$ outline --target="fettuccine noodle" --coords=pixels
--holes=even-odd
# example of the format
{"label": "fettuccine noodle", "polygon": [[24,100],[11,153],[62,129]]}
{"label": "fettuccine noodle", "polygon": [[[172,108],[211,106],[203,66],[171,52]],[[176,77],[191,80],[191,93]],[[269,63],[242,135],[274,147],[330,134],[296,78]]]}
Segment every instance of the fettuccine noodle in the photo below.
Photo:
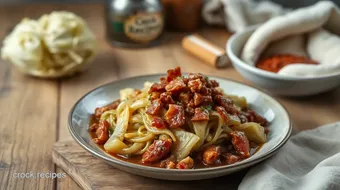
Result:
{"label": "fettuccine noodle", "polygon": [[[201,153],[203,154],[203,162],[207,165],[212,165],[217,162],[226,162],[227,164],[244,159],[250,156],[250,146],[249,141],[259,144],[266,143],[266,135],[265,128],[268,122],[253,111],[248,109],[248,105],[245,98],[226,94],[218,87],[210,87],[216,95],[211,100],[203,95],[198,94],[191,89],[195,94],[191,101],[185,98],[190,97],[190,92],[184,89],[182,94],[177,92],[171,94],[161,89],[164,92],[158,93],[159,85],[146,82],[143,89],[139,90],[128,88],[120,90],[120,100],[102,108],[97,108],[95,116],[98,117],[98,123],[94,123],[97,138],[94,140],[99,144],[103,144],[103,148],[110,154],[122,155],[130,157],[142,155],[141,163],[150,163],[158,161],[165,158],[169,154],[175,158],[172,160],[165,160],[169,168],[173,167],[172,162],[178,162],[176,168],[191,168],[194,166],[189,164],[193,162],[190,156]],[[171,79],[176,82],[168,82],[165,90],[170,91],[177,88],[182,85],[181,81],[183,78]],[[194,75],[187,85],[190,89],[194,83],[198,87],[199,81],[193,77],[198,77],[202,80],[201,75]],[[226,161],[221,161],[221,151],[225,152]],[[189,109],[194,104],[199,104],[204,105],[191,110]],[[102,131],[109,127],[110,134],[109,137]],[[176,102],[172,98],[182,101],[188,100],[190,103]],[[205,97],[210,103],[203,103]],[[224,147],[223,150],[220,150],[219,146]],[[168,104],[163,102],[173,102]],[[210,86],[215,82],[211,82]]]}

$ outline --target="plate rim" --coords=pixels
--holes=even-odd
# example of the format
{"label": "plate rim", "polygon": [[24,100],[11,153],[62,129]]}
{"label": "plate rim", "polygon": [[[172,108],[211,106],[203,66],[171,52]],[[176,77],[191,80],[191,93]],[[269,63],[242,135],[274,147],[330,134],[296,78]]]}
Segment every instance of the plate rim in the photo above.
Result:
{"label": "plate rim", "polygon": [[[71,135],[76,142],[83,148],[90,153],[96,157],[100,158],[109,163],[110,165],[115,164],[119,165],[122,167],[127,167],[133,169],[155,172],[177,174],[196,174],[200,172],[204,172],[207,173],[219,171],[235,169],[248,167],[249,165],[253,165],[264,160],[268,158],[274,154],[288,141],[292,134],[293,124],[292,119],[288,111],[285,106],[264,91],[257,88],[229,78],[219,77],[220,76],[207,75],[205,76],[217,78],[221,80],[230,81],[237,84],[246,86],[250,88],[258,91],[262,93],[268,97],[273,101],[279,105],[284,111],[289,121],[288,131],[280,142],[269,151],[265,153],[259,157],[253,160],[233,164],[213,167],[207,168],[201,168],[189,170],[171,170],[164,168],[159,168],[150,166],[146,166],[125,161],[119,159],[109,155],[108,153],[104,152],[105,156],[98,153],[89,146],[86,145],[89,143],[83,143],[80,136],[73,130],[72,120],[72,116],[77,105],[83,100],[90,94],[95,91],[107,86],[119,83],[129,80],[136,79],[143,77],[151,77],[164,76],[166,73],[154,73],[156,74],[139,75],[128,77],[105,83],[93,89],[86,93],[74,103],[68,115],[68,129]],[[187,73],[182,72],[186,75]]]}

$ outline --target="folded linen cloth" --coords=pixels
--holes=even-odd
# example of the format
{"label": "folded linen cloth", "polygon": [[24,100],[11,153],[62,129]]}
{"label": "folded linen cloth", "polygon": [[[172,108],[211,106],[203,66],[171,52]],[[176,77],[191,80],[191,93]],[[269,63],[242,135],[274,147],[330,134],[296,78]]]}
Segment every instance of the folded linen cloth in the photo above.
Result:
{"label": "folded linen cloth", "polygon": [[[318,65],[300,64],[292,65],[288,65],[282,68],[278,73],[284,75],[299,76],[317,76],[338,73],[340,73],[340,58],[339,54],[340,50],[340,37],[331,33],[321,28],[308,33],[307,38],[307,51],[310,56],[313,60],[317,60],[320,64]],[[292,54],[299,55],[293,52]],[[302,37],[304,35],[298,35]]]}
{"label": "folded linen cloth", "polygon": [[229,31],[233,32],[237,32],[241,31],[250,25],[254,25],[266,22],[269,19],[283,14],[290,10],[283,8],[279,5],[273,2],[267,1],[256,2],[252,0],[207,0],[203,8],[202,13],[204,20],[208,23],[214,25],[225,25]]}
{"label": "folded linen cloth", "polygon": [[211,24],[225,24],[229,30],[239,32],[252,25],[263,23],[249,38],[242,52],[241,57],[246,63],[254,66],[259,58],[272,55],[285,54],[289,54],[301,56],[308,56],[312,59],[320,63],[319,65],[303,64],[305,63],[289,65],[280,70],[279,74],[288,76],[309,77],[334,74],[340,73],[340,57],[337,52],[340,50],[340,10],[332,1],[321,1],[309,7],[302,8],[292,11],[270,2],[257,2],[250,0],[211,0],[207,1],[203,9],[203,16],[206,21]]}
{"label": "folded linen cloth", "polygon": [[295,135],[281,148],[279,152],[270,158],[251,169],[246,175],[239,186],[239,190],[294,190],[340,190],[340,140],[339,136],[340,132],[340,122],[337,122],[311,130],[303,131]]}
{"label": "folded linen cloth", "polygon": [[[284,15],[273,18],[261,25],[250,37],[245,45],[241,56],[244,61],[249,64],[254,65],[260,56],[264,54],[268,49],[269,44],[283,38],[298,36],[303,39],[305,33],[307,36],[307,47],[306,49],[311,58],[319,62],[319,65],[296,64],[287,66],[282,69],[279,74],[294,76],[318,76],[336,73],[340,73],[340,64],[339,55],[333,49],[340,50],[340,39],[338,35],[340,34],[340,10],[335,4],[329,1],[322,1],[312,6],[295,10]],[[294,46],[296,42],[293,41],[291,45]],[[327,32],[331,30],[334,34]],[[324,28],[328,30],[320,29]]]}

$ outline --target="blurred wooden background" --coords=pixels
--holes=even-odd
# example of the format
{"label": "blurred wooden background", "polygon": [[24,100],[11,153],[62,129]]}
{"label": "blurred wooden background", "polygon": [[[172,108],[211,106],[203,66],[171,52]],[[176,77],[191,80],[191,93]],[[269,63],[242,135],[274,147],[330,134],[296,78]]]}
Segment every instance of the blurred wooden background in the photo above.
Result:
{"label": "blurred wooden background", "polygon": [[[94,3],[103,2],[106,0],[0,0],[0,5],[1,3],[8,4],[12,4],[31,3],[77,3],[83,4],[86,3]],[[253,0],[256,1],[272,1],[282,5],[282,6],[292,8],[297,8],[311,5],[315,3],[321,1],[319,0]],[[330,0],[332,1],[339,5],[340,5],[340,0]],[[201,0],[204,1],[212,1],[210,0]]]}
{"label": "blurred wooden background", "polygon": [[[41,15],[56,10],[66,10],[74,12],[85,19],[98,38],[99,46],[98,54],[89,70],[72,78],[56,80],[43,80],[22,75],[12,65],[0,60],[0,189],[79,189],[78,185],[69,177],[58,179],[45,178],[29,179],[19,179],[12,177],[15,172],[64,172],[53,164],[51,156],[53,144],[58,141],[70,138],[67,126],[67,116],[70,109],[76,101],[88,91],[102,84],[116,80],[133,76],[163,72],[168,68],[180,66],[184,72],[196,72],[228,78],[249,84],[231,67],[219,70],[205,64],[185,52],[180,46],[180,42],[185,33],[167,33],[163,39],[163,43],[159,46],[147,49],[131,49],[113,48],[105,40],[103,14],[104,10],[102,4],[98,3],[74,4],[45,4],[0,5],[0,39],[3,39],[10,29],[24,17],[37,18]],[[301,130],[314,128],[318,126],[340,120],[339,112],[340,108],[340,87],[335,90],[315,96],[300,98],[292,98],[274,97],[286,106],[292,117],[296,129]],[[224,49],[229,33],[223,29],[205,28],[198,31],[201,35]]]}

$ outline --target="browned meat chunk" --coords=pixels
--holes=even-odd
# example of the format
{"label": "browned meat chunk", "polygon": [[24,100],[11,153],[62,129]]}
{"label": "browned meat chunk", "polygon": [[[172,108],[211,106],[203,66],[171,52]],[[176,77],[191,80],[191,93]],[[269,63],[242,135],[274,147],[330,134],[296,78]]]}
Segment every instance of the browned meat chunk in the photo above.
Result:
{"label": "browned meat chunk", "polygon": [[216,163],[216,162],[219,158],[221,153],[221,148],[218,146],[212,145],[214,146],[211,146],[204,150],[203,155],[203,162],[208,165],[212,165]]}
{"label": "browned meat chunk", "polygon": [[162,161],[161,160],[160,167],[162,168],[171,169],[175,169],[176,167],[175,161],[175,157],[173,155],[168,158]]}
{"label": "browned meat chunk", "polygon": [[151,101],[155,100],[160,98],[161,92],[151,92],[150,97]]}
{"label": "browned meat chunk", "polygon": [[180,77],[182,76],[180,67],[176,67],[175,69],[171,69],[167,71],[167,75],[166,82],[168,82],[168,83],[175,79],[175,78]]}
{"label": "browned meat chunk", "polygon": [[166,90],[166,91],[174,93],[177,93],[186,88],[186,86],[182,79],[183,78],[177,78],[173,80],[167,84],[165,88]]}
{"label": "browned meat chunk", "polygon": [[212,91],[211,88],[203,87],[200,92],[202,95],[207,96],[211,96],[212,95]]}
{"label": "browned meat chunk", "polygon": [[183,82],[187,85],[189,81],[189,79],[187,78],[181,77],[183,78]]}
{"label": "browned meat chunk", "polygon": [[229,119],[228,114],[224,108],[220,106],[216,106],[215,109],[221,116],[225,122],[225,123],[229,123]]}
{"label": "browned meat chunk", "polygon": [[194,101],[192,98],[187,105],[188,107],[195,108]]}
{"label": "browned meat chunk", "polygon": [[233,101],[230,99],[222,96],[222,95],[218,95],[214,97],[214,101],[218,104],[217,105],[224,107],[222,108],[225,108],[226,112],[232,115],[238,114],[239,112],[235,106],[234,105]]}
{"label": "browned meat chunk", "polygon": [[189,80],[188,85],[189,89],[190,87],[191,92],[201,92],[199,91],[203,88],[203,84],[201,80],[200,79],[197,79],[193,80]]}
{"label": "browned meat chunk", "polygon": [[168,127],[167,126],[163,119],[159,117],[154,117],[151,122],[151,125],[155,127],[160,129],[164,128]]}
{"label": "browned meat chunk", "polygon": [[211,85],[213,88],[218,87],[219,87],[219,83],[215,80],[210,80]]}
{"label": "browned meat chunk", "polygon": [[207,79],[206,81],[207,77],[206,77],[200,73],[190,73],[188,76],[189,80],[194,80],[199,79],[202,83],[206,83]]}
{"label": "browned meat chunk", "polygon": [[241,158],[239,156],[231,154],[232,153],[227,153],[225,156],[227,164],[233,164],[241,160]]}
{"label": "browned meat chunk", "polygon": [[189,156],[185,158],[179,162],[178,163],[176,166],[177,169],[192,169],[194,166],[194,160],[190,157]]}
{"label": "browned meat chunk", "polygon": [[244,132],[236,131],[232,131],[230,134],[230,135],[232,138],[232,143],[234,148],[240,157],[241,156],[242,158],[246,158],[250,157],[250,147],[249,142]]}
{"label": "browned meat chunk", "polygon": [[190,101],[192,97],[192,94],[189,92],[181,92],[178,97],[178,99],[182,102],[180,103],[187,104],[190,102]]}
{"label": "browned meat chunk", "polygon": [[166,169],[175,169],[176,168],[176,164],[174,162],[170,161],[169,161],[166,166]]}
{"label": "browned meat chunk", "polygon": [[[223,94],[220,90],[216,88],[212,88],[211,90],[212,92],[210,93],[214,96],[212,97],[217,96],[220,95],[218,96],[223,96]],[[214,97],[214,99],[215,99],[215,98]]]}
{"label": "browned meat chunk", "polygon": [[256,113],[255,111],[251,110],[246,110],[248,111],[244,111],[239,114],[239,115],[243,115],[242,116],[247,118],[248,122],[255,122],[260,124],[260,125],[265,127],[268,126],[268,121],[264,118]]}
{"label": "browned meat chunk", "polygon": [[212,103],[212,97],[208,95],[209,96],[204,96],[198,93],[195,93],[194,96],[194,105],[197,106],[206,105]]}
{"label": "browned meat chunk", "polygon": [[97,123],[93,123],[89,128],[89,132],[93,132],[97,130],[99,126],[99,124]]}
{"label": "browned meat chunk", "polygon": [[172,97],[171,94],[172,96],[171,92],[165,92],[161,94],[160,97],[161,102],[165,104],[174,104],[175,102]]}
{"label": "browned meat chunk", "polygon": [[147,150],[142,156],[142,162],[145,163],[151,163],[156,162],[160,160],[169,154],[172,145],[172,141],[169,139],[165,139],[167,140],[155,140],[152,145],[149,146]]}
{"label": "browned meat chunk", "polygon": [[164,117],[167,122],[171,128],[177,128],[183,126],[185,123],[185,115],[183,107],[179,105],[174,104],[170,104],[169,107],[169,108]]}
{"label": "browned meat chunk", "polygon": [[110,125],[105,119],[104,121],[99,123],[99,127],[97,128],[96,133],[97,137],[92,140],[97,144],[103,144],[108,140],[109,136],[109,129]]}
{"label": "browned meat chunk", "polygon": [[95,110],[95,116],[96,118],[100,118],[103,113],[109,110],[116,109],[118,106],[120,102],[118,101],[114,102],[113,103],[103,107],[97,108]]}
{"label": "browned meat chunk", "polygon": [[151,87],[149,91],[149,93],[156,92],[164,92],[165,90],[165,88],[166,84],[164,83],[158,84],[160,83],[154,83]]}
{"label": "browned meat chunk", "polygon": [[206,110],[200,108],[196,108],[195,111],[195,113],[191,120],[194,121],[202,121],[209,120],[209,112]]}
{"label": "browned meat chunk", "polygon": [[146,111],[147,114],[152,115],[154,116],[159,114],[159,112],[162,107],[162,103],[160,99],[156,99],[158,100],[153,100],[151,104],[152,105],[149,105]]}
{"label": "browned meat chunk", "polygon": [[187,106],[185,109],[185,113],[189,116],[193,116],[195,113],[195,109],[191,107]]}

